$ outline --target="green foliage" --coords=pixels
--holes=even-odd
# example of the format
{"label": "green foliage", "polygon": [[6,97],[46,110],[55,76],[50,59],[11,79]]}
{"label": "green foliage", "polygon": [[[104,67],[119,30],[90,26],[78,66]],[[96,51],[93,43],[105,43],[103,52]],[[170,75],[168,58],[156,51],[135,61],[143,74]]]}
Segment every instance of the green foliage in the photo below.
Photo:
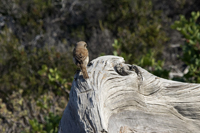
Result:
{"label": "green foliage", "polygon": [[62,116],[57,115],[52,114],[54,113],[50,113],[49,115],[45,117],[46,125],[46,129],[47,133],[57,133],[58,131],[58,127],[61,117]]}
{"label": "green foliage", "polygon": [[134,2],[130,0],[119,0],[117,1],[111,0],[109,1],[104,1],[107,7],[107,17],[104,21],[104,25],[110,29],[116,34],[118,42],[117,43],[121,46],[117,46],[118,51],[117,52],[121,54],[123,57],[127,57],[126,60],[129,63],[137,63],[141,57],[149,51],[150,48],[154,53],[155,59],[159,59],[162,51],[163,49],[163,44],[168,40],[162,27],[163,26],[161,22],[160,15],[161,17],[161,12],[153,9],[152,1],[150,0],[135,0]]}
{"label": "green foliage", "polygon": [[117,56],[121,56],[127,61],[128,59],[129,61],[132,55],[131,53],[126,53],[121,50],[122,48],[122,44],[120,43],[119,42],[117,39],[115,39],[113,44],[112,44],[114,51],[113,50],[113,55]]}
{"label": "green foliage", "polygon": [[29,120],[30,126],[31,124],[32,129],[31,133],[39,132],[40,133],[48,133],[45,131],[43,131],[43,125],[39,123],[38,122],[35,118],[34,120]]}
{"label": "green foliage", "polygon": [[75,70],[74,63],[73,65],[72,60],[71,53],[65,53],[57,52],[53,47],[51,48],[46,47],[38,49],[36,48],[25,48],[20,44],[18,40],[13,34],[11,30],[6,27],[1,31],[0,38],[0,104],[0,132],[7,132],[10,128],[14,132],[24,131],[25,132],[35,132],[37,129],[37,132],[57,132],[57,125],[59,122],[61,114],[67,103],[69,91]]}
{"label": "green foliage", "polygon": [[[136,60],[138,61],[133,63],[136,64],[144,68],[154,74],[160,77],[167,78],[169,77],[169,71],[165,69],[163,69],[164,63],[164,61],[158,60],[156,62],[155,56],[155,52],[154,52],[151,50],[150,50],[145,54],[141,56],[139,60]],[[132,54],[131,53],[127,53],[121,50],[122,44],[118,42],[119,41],[115,39],[113,44],[112,45],[114,49],[113,54],[117,56],[121,56],[126,60],[131,60],[132,56]]]}
{"label": "green foliage", "polygon": [[161,61],[162,59],[163,44],[168,40],[164,31],[162,28],[162,25],[160,17],[161,15],[161,11],[153,10],[152,0],[138,0],[134,1],[128,0],[122,0],[116,1],[112,0],[110,1],[105,1],[108,7],[108,16],[104,25],[108,27],[113,30],[113,32],[117,34],[117,39],[114,40],[113,48],[114,50],[113,54],[118,56],[122,56],[127,62],[133,64],[137,64],[145,68],[149,71],[156,75],[161,77],[168,78],[169,71],[163,69],[164,61]]}
{"label": "green foliage", "polygon": [[21,25],[26,27],[27,28],[33,32],[28,32],[26,33],[30,35],[26,37],[31,37],[28,39],[31,39],[32,35],[36,34],[40,34],[41,31],[45,32],[44,26],[44,22],[43,18],[49,15],[53,12],[52,4],[51,0],[36,0],[30,1],[18,0],[15,2],[21,9],[19,11],[20,16],[13,16],[17,18],[15,18]]}
{"label": "green foliage", "polygon": [[[36,93],[34,94],[41,94],[49,90],[57,91],[57,87],[51,85],[52,80],[58,80],[58,82],[71,82],[73,78],[72,74],[74,74],[73,70],[75,71],[74,65],[72,61],[72,57],[69,52],[68,54],[64,53],[57,52],[54,48],[49,48],[45,47],[42,49],[30,48],[26,50],[20,45],[15,37],[10,33],[8,29],[5,29],[3,34],[0,35],[1,46],[0,49],[1,56],[0,57],[0,73],[1,71],[0,80],[0,90],[8,94],[12,93],[13,90],[18,90],[19,88],[24,90],[24,95]],[[48,77],[44,75],[46,73],[41,74],[41,69],[48,69],[43,66],[50,67],[50,72]],[[12,37],[12,39],[8,40],[8,36]],[[54,69],[58,69],[55,71],[54,73]],[[63,77],[66,80],[62,80]],[[5,96],[0,96],[3,97]]]}
{"label": "green foliage", "polygon": [[147,54],[143,55],[139,62],[138,61],[138,65],[144,68],[152,73],[157,76],[165,78],[169,78],[169,71],[163,68],[164,64],[164,61],[160,60],[155,61],[157,60],[154,57],[154,52],[150,51]]}
{"label": "green foliage", "polygon": [[176,21],[175,22],[172,26],[172,28],[177,30],[182,34],[185,39],[185,43],[182,47],[183,52],[183,56],[180,57],[185,64],[189,66],[189,71],[188,73],[184,75],[184,80],[188,82],[191,82],[200,83],[200,24],[196,22],[200,15],[200,12],[193,12],[191,13],[191,17],[188,21],[183,15],[180,16],[180,20]]}
{"label": "green foliage", "polygon": [[29,122],[31,126],[31,133],[37,133],[35,132],[40,133],[57,133],[58,131],[58,125],[61,118],[60,116],[56,115],[52,114],[54,113],[49,113],[49,115],[47,116],[45,116],[45,122],[44,124],[40,123],[35,119],[31,120],[29,120]]}
{"label": "green foliage", "polygon": [[[53,69],[54,68],[49,68],[45,65],[42,65],[42,69],[38,71],[38,74],[41,76],[48,78],[49,84],[50,84],[56,88],[57,90],[62,89],[63,89],[68,92],[67,88],[68,90],[70,86],[68,86],[72,84],[70,83],[69,83],[67,79],[63,78],[62,79],[62,75],[60,71],[59,72],[57,68]],[[56,91],[59,96],[60,94],[60,92],[62,91]]]}
{"label": "green foliage", "polygon": [[[26,133],[31,132],[48,132],[46,133],[53,132],[57,132],[58,128],[59,121],[64,108],[65,108],[67,104],[67,100],[65,96],[58,96],[54,94],[54,93],[50,91],[40,96],[36,100],[31,96],[27,98],[27,97],[22,96],[23,90],[21,90],[13,92],[13,94],[9,96],[9,104],[4,102],[1,98],[0,101],[0,131],[3,132],[8,132],[11,128],[13,132],[22,132]],[[12,110],[10,109],[12,106]],[[17,127],[19,128],[14,128]]]}

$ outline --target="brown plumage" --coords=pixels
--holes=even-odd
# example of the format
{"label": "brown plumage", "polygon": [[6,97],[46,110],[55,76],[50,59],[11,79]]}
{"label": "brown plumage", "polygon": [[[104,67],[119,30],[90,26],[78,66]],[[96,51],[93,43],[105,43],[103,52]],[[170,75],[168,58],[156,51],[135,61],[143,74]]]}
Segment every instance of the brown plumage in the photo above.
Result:
{"label": "brown plumage", "polygon": [[73,58],[74,62],[81,70],[83,74],[83,78],[85,79],[89,78],[87,71],[87,65],[89,61],[88,50],[87,51],[87,46],[86,42],[82,41],[78,42],[75,46],[75,47],[73,51]]}

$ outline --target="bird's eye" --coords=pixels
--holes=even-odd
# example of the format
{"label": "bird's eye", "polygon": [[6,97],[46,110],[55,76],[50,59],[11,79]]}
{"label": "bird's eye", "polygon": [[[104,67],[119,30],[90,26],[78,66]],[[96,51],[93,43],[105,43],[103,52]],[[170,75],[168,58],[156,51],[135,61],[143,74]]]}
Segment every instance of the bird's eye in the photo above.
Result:
{"label": "bird's eye", "polygon": [[87,47],[87,44],[83,45],[86,47]]}

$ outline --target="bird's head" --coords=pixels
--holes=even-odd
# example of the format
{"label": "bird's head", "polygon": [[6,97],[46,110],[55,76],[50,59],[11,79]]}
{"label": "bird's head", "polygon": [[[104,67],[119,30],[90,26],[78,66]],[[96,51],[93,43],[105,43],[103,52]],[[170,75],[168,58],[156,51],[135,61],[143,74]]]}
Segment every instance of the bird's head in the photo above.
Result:
{"label": "bird's head", "polygon": [[76,43],[75,47],[82,47],[87,48],[87,43],[83,41],[80,41]]}

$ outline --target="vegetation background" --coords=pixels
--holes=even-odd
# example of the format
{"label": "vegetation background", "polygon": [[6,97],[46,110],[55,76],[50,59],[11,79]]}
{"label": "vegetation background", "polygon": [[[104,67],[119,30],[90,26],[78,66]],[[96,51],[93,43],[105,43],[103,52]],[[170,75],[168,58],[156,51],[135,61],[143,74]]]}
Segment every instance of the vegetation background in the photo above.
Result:
{"label": "vegetation background", "polygon": [[73,63],[72,58],[72,52],[74,45],[77,41],[83,40],[87,42],[90,55],[90,60],[102,55],[112,54],[124,57],[127,63],[139,65],[156,75],[166,78],[179,81],[200,83],[200,29],[199,20],[200,0],[100,0],[4,0],[0,0],[0,132],[4,133],[54,133],[58,131],[58,125],[60,119],[69,99],[69,93],[76,68]]}

